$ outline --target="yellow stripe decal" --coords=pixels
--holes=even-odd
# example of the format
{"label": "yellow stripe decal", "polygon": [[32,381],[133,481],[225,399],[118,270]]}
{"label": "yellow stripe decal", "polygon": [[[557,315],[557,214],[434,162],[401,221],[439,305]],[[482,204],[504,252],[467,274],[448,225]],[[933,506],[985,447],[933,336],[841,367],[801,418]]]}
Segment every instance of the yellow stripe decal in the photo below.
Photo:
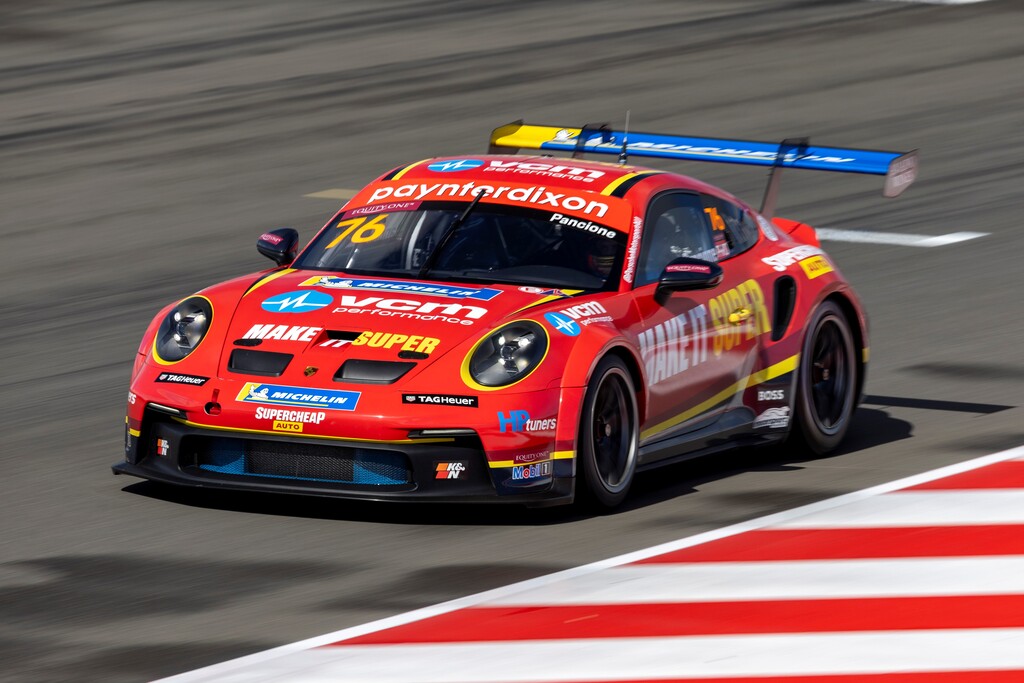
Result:
{"label": "yellow stripe decal", "polygon": [[551,295],[537,300],[513,312],[512,315],[518,314],[523,311],[552,301],[563,300],[581,292],[585,290],[563,289],[561,291],[564,295]]}
{"label": "yellow stripe decal", "polygon": [[795,355],[776,364],[742,379],[703,402],[680,414],[666,421],[653,426],[641,432],[641,438],[645,438],[676,426],[710,409],[749,387],[758,385],[764,382],[786,374],[795,370],[799,359],[799,355]]}
{"label": "yellow stripe decal", "polygon": [[427,161],[430,161],[430,159],[425,159],[412,164],[406,167],[397,173],[391,178],[388,180],[395,181],[401,179],[405,174],[413,168]]}
{"label": "yellow stripe decal", "polygon": [[613,181],[601,191],[601,195],[611,195],[615,189],[625,182],[639,175],[639,173],[627,173]]}
{"label": "yellow stripe decal", "polygon": [[[332,436],[315,434],[304,434],[288,433],[289,436],[300,438],[326,439],[350,442],[392,444],[425,443],[451,443],[454,438],[416,439],[382,440]],[[284,432],[276,431],[226,427],[197,423],[179,418],[172,417],[175,421],[192,427],[222,431],[245,433],[280,435]]]}
{"label": "yellow stripe decal", "polygon": [[[572,459],[575,455],[575,451],[557,451],[552,453],[550,460]],[[511,460],[507,460],[503,461],[491,461],[488,463],[490,468],[494,469],[501,468],[507,468],[516,466],[515,462]],[[536,464],[534,461],[528,464]],[[548,462],[546,461],[535,461],[538,462]],[[527,463],[519,463],[521,465]]]}
{"label": "yellow stripe decal", "polygon": [[619,186],[635,177],[652,173],[650,170],[646,172],[637,172],[624,174],[612,182],[601,191],[601,195],[611,195]]}
{"label": "yellow stripe decal", "polygon": [[862,350],[862,363],[867,364],[869,361],[869,347],[864,347]]}
{"label": "yellow stripe decal", "polygon": [[279,277],[295,272],[296,269],[287,268],[270,274],[250,287],[243,296],[247,296],[258,288],[270,282]]}
{"label": "yellow stripe decal", "polygon": [[[504,461],[489,461],[489,467],[493,469],[496,468],[507,468],[515,466],[514,461],[510,460]],[[539,461],[542,462],[547,462],[545,461]]]}

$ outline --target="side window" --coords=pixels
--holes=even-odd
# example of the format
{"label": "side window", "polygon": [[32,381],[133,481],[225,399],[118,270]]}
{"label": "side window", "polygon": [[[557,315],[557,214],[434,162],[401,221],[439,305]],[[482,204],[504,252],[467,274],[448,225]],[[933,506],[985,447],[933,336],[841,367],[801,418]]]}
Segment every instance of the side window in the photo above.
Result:
{"label": "side window", "polygon": [[750,212],[731,202],[708,195],[702,195],[705,211],[712,226],[715,253],[718,260],[724,260],[747,250],[755,244],[759,235],[757,224]]}
{"label": "side window", "polygon": [[710,227],[700,196],[690,193],[669,193],[656,197],[648,209],[644,230],[644,241],[635,286],[642,286],[657,281],[666,265],[674,259],[684,256],[712,261],[716,261],[714,245]]}

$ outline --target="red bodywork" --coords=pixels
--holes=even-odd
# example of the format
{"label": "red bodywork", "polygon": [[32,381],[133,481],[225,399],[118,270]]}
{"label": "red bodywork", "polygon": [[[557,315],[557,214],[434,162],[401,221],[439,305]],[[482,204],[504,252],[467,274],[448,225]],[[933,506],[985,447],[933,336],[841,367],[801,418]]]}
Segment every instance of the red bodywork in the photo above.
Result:
{"label": "red bodywork", "polygon": [[[794,378],[808,316],[827,297],[836,300],[847,316],[859,350],[858,388],[862,387],[868,347],[866,319],[857,298],[834,264],[819,248],[812,228],[792,221],[759,219],[760,235],[752,247],[720,262],[725,278],[713,289],[658,294],[656,282],[634,288],[649,203],[666,191],[693,191],[728,201],[757,216],[751,207],[719,189],[684,176],[642,168],[573,160],[562,170],[551,157],[491,156],[423,161],[388,173],[361,190],[322,230],[332,230],[343,212],[443,197],[468,202],[482,186],[488,193],[481,202],[549,210],[582,221],[594,220],[626,234],[627,251],[616,291],[590,292],[500,284],[438,283],[443,286],[486,289],[491,299],[458,298],[405,289],[408,279],[394,277],[395,291],[345,289],[346,273],[279,268],[217,284],[198,293],[213,307],[210,327],[194,352],[176,363],[161,361],[154,352],[154,337],[170,306],[154,319],[141,342],[130,388],[126,433],[126,459],[114,471],[187,485],[264,490],[370,499],[495,500],[545,504],[572,501],[580,407],[592,370],[605,354],[619,355],[633,375],[641,419],[640,467],[721,448],[720,443],[768,442],[786,437],[794,394]],[[488,333],[515,319],[533,321],[543,328],[550,342],[542,362],[524,379],[504,388],[482,387],[467,373],[467,358]],[[302,464],[302,476],[271,469],[257,476],[231,469],[230,456],[203,467],[204,458],[252,441],[287,449],[291,460]],[[231,359],[246,338],[259,340],[258,351],[293,356],[279,376],[266,376],[231,369]],[[409,364],[401,378],[388,383],[338,380],[339,367],[352,360]],[[364,463],[374,472],[344,481],[342,475],[310,476],[331,448],[346,448],[357,469]],[[406,464],[407,480],[379,473],[379,456]],[[436,171],[438,162],[481,162],[458,172]],[[546,313],[575,321],[574,336],[559,330]],[[268,299],[307,309],[268,311]],[[756,421],[773,407],[784,419]],[[277,393],[287,404],[266,402]],[[296,304],[298,293],[316,292]]]}

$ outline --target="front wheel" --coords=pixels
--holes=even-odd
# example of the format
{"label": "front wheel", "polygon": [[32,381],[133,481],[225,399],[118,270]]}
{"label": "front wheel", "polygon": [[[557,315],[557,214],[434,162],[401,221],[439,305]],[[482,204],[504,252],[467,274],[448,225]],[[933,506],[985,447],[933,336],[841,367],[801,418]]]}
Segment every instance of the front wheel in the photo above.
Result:
{"label": "front wheel", "polygon": [[820,455],[835,449],[844,437],[849,426],[855,405],[856,371],[853,337],[846,317],[836,304],[830,301],[822,304],[815,312],[807,329],[801,356],[796,401],[796,435],[811,453]]}
{"label": "front wheel", "polygon": [[635,474],[639,440],[639,422],[636,395],[630,373],[621,360],[612,355],[601,360],[593,373],[585,395],[581,412],[577,451],[580,470],[577,475],[578,492],[584,500],[609,508],[619,505],[626,496]]}

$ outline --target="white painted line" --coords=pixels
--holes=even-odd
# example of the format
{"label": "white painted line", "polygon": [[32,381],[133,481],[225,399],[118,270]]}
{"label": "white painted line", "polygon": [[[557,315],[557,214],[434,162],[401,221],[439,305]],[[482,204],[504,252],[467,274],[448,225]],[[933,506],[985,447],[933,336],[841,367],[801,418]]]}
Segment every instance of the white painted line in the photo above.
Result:
{"label": "white painted line", "polygon": [[477,683],[488,680],[509,683],[649,680],[730,677],[781,677],[842,675],[927,672],[979,672],[976,680],[985,681],[984,671],[1021,669],[1024,665],[1024,628],[995,628],[839,633],[577,639],[543,641],[335,647],[305,652],[301,669],[292,661],[268,662],[241,675],[218,677],[218,683],[241,683],[295,681],[306,683]]}
{"label": "white painted line", "polygon": [[775,525],[781,529],[942,526],[1008,524],[1024,524],[1024,490],[1011,490],[986,489],[975,491],[916,491],[900,492],[868,501],[859,501],[837,509],[825,510]]}
{"label": "white painted line", "polygon": [[990,233],[966,232],[956,232],[940,236],[936,236],[923,239],[915,246],[926,247],[944,246],[986,236]]}
{"label": "white painted line", "polygon": [[890,233],[819,228],[815,231],[821,240],[862,243],[884,244],[915,247],[938,247],[987,236],[990,233],[972,232],[958,232],[937,236],[930,236],[899,233]]}
{"label": "white painted line", "polygon": [[487,601],[482,607],[620,605],[767,600],[795,600],[1020,594],[1024,592],[1024,556],[1001,556],[992,557],[920,558],[745,562],[715,562],[627,565]]}
{"label": "white painted line", "polygon": [[357,194],[359,190],[340,188],[335,188],[303,195],[304,197],[309,198],[323,199],[348,200],[352,198]]}
{"label": "white painted line", "polygon": [[[286,660],[289,655],[336,643],[340,641],[472,607],[520,593],[529,593],[551,585],[667,553],[783,523],[797,518],[846,505],[909,487],[981,468],[994,463],[1024,458],[1024,445],[1012,449],[988,455],[799,507],[582,566],[510,585],[292,643],[174,676],[163,680],[175,683],[196,683],[204,681],[234,681],[287,680],[274,672],[277,665],[294,671]],[[805,651],[790,655],[792,659],[799,660]],[[374,661],[380,662],[381,651],[378,647]],[[319,651],[306,653],[319,657]],[[351,646],[345,646],[337,650],[350,650]],[[1024,642],[1019,651],[1024,654]],[[633,650],[621,650],[629,654]]]}

